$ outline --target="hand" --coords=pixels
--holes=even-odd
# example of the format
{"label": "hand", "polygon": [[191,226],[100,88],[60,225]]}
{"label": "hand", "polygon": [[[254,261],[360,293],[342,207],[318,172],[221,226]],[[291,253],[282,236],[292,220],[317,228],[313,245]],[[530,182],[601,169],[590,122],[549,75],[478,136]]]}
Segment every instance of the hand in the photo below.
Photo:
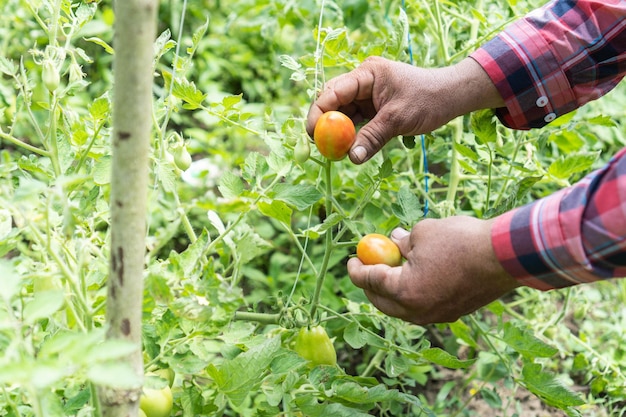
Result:
{"label": "hand", "polygon": [[349,154],[351,161],[358,164],[368,160],[392,138],[398,135],[413,135],[431,132],[456,117],[474,110],[490,107],[498,107],[503,105],[502,99],[490,79],[480,66],[472,58],[467,58],[457,65],[435,69],[426,69],[377,57],[370,57],[354,70],[329,80],[324,90],[310,108],[307,123],[307,132],[312,136],[315,125],[322,113],[333,110],[342,111],[351,118],[355,124],[368,121],[357,133],[355,142]]}
{"label": "hand", "polygon": [[455,321],[461,316],[472,312],[521,285],[504,270],[495,256],[491,243],[491,221],[462,216],[456,216],[440,220],[428,219],[419,222],[410,233],[402,229],[395,229],[392,236],[406,260],[402,266],[392,267],[381,265],[364,266],[357,258],[351,258],[348,263],[348,272],[353,283],[364,290],[369,300],[383,313],[417,324],[423,324]]}

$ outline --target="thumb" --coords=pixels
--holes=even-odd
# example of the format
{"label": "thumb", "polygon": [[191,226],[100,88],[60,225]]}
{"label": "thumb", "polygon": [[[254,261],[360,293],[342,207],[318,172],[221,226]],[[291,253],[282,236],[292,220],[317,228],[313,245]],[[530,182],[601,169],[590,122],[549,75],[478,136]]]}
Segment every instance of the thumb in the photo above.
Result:
{"label": "thumb", "polygon": [[385,117],[384,114],[379,113],[357,132],[355,143],[352,148],[349,155],[352,162],[356,164],[361,164],[367,161],[379,151],[394,135],[392,124],[383,122],[383,120],[391,121],[391,117]]}
{"label": "thumb", "polygon": [[403,257],[406,259],[411,248],[410,245],[410,232],[402,228],[397,228],[392,231],[391,236],[392,241],[398,246]]}

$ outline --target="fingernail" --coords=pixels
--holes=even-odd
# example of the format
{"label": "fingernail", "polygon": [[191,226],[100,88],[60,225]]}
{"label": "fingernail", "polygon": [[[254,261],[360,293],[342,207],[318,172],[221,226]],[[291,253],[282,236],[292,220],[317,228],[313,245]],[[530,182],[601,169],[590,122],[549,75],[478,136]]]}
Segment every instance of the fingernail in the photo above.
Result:
{"label": "fingernail", "polygon": [[410,233],[410,232],[402,228],[397,228],[393,230],[391,234],[391,237],[397,240],[401,240],[408,236]]}
{"label": "fingernail", "polygon": [[367,155],[367,150],[362,146],[357,146],[352,152],[354,156],[359,162],[363,162],[365,159]]}

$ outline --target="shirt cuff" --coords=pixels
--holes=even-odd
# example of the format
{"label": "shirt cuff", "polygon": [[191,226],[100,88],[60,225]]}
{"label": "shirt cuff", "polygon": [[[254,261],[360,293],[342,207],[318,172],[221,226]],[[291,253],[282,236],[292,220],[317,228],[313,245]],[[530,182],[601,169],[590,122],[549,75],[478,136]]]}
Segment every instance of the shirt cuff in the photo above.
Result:
{"label": "shirt cuff", "polygon": [[470,55],[475,60],[482,66],[503,98],[506,108],[496,109],[496,114],[503,124],[513,129],[526,129],[542,127],[558,117],[577,108],[576,98],[568,79],[560,65],[560,60],[539,30],[525,19],[521,19],[508,27],[501,33]]}

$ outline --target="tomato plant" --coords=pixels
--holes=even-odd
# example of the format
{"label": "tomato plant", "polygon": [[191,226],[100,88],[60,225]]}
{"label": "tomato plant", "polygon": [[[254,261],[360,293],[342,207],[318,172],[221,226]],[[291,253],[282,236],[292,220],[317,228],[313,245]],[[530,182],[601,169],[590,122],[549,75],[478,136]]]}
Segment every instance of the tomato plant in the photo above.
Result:
{"label": "tomato plant", "polygon": [[294,350],[303,358],[308,360],[312,366],[323,365],[329,365],[334,366],[337,362],[337,358],[335,348],[326,331],[322,326],[318,325],[311,327],[302,327],[299,331],[294,343]]}
{"label": "tomato plant", "polygon": [[385,264],[391,266],[400,266],[402,257],[398,246],[389,238],[381,234],[372,233],[365,236],[358,243],[356,251],[357,252],[357,256],[365,265]]}
{"label": "tomato plant", "polygon": [[140,399],[140,409],[144,411],[147,417],[169,417],[173,406],[173,398],[171,390],[169,386],[159,389],[144,388],[143,393]]}
{"label": "tomato plant", "polygon": [[347,154],[354,142],[356,133],[354,125],[351,119],[344,114],[338,111],[329,111],[321,115],[316,124],[314,131],[314,141],[320,153],[328,159],[334,161],[343,159]]}

